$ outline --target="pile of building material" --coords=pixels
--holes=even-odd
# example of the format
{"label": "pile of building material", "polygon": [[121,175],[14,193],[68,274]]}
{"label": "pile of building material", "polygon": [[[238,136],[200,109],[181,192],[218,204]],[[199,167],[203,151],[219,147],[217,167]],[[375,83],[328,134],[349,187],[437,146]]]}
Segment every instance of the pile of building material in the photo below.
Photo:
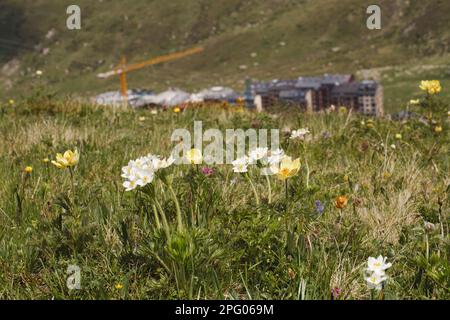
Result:
{"label": "pile of building material", "polygon": [[[134,108],[140,108],[153,105],[165,108],[179,105],[187,103],[214,102],[224,102],[235,103],[239,96],[232,88],[220,87],[213,87],[193,94],[177,89],[172,89],[156,94],[152,91],[144,90],[128,90],[127,94],[128,105]],[[122,96],[120,92],[115,91],[101,94],[95,98],[95,103],[102,105],[117,106],[125,104],[125,100]]]}
{"label": "pile of building material", "polygon": [[191,101],[190,100],[192,94],[176,89],[171,89],[158,94],[156,94],[149,90],[127,90],[127,99],[124,98],[119,91],[108,92],[98,95],[95,99],[95,103],[99,104],[99,105],[116,106],[124,105],[127,101],[129,106],[135,108],[140,108],[148,106],[155,105],[162,107],[171,107]]}
{"label": "pile of building material", "polygon": [[126,100],[128,101],[128,105],[134,108],[138,108],[145,105],[145,101],[149,99],[150,97],[154,96],[154,92],[150,90],[127,90],[127,100],[122,96],[120,91],[113,91],[104,93],[99,95],[95,97],[94,102],[97,104],[117,107],[125,104]]}
{"label": "pile of building material", "polygon": [[209,102],[223,102],[225,101],[230,103],[234,103],[239,97],[237,93],[232,89],[226,87],[216,86],[208,89],[203,90],[196,94],[194,94],[195,97],[204,101]]}
{"label": "pile of building material", "polygon": [[189,93],[176,89],[171,89],[151,97],[146,101],[148,106],[149,105],[156,105],[164,107],[171,107],[179,105],[188,102],[191,96]]}

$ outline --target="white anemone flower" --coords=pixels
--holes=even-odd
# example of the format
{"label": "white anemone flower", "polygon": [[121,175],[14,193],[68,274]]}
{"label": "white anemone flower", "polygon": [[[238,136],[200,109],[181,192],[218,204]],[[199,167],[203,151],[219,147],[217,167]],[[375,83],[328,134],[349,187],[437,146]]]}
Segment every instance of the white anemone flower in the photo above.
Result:
{"label": "white anemone flower", "polygon": [[[156,172],[154,163],[155,159],[160,159],[156,156],[152,155],[147,156],[138,158],[139,159],[129,161],[128,165],[122,168],[122,172],[121,176],[125,179],[123,185],[126,191],[131,191],[138,187],[143,187],[152,182],[154,179],[155,172]],[[165,163],[160,165],[167,165]]]}
{"label": "white anemone flower", "polygon": [[269,151],[267,147],[263,147],[265,148],[257,148],[249,152],[249,163],[254,164],[263,159],[267,157]]}
{"label": "white anemone flower", "polygon": [[126,191],[130,191],[134,190],[137,186],[137,184],[135,180],[128,180],[124,182],[123,185]]}
{"label": "white anemone flower", "polygon": [[155,175],[158,171],[169,167],[175,162],[175,158],[171,156],[168,158],[163,158],[159,156],[151,154],[146,155],[148,156],[141,157],[135,160],[129,161],[128,165],[122,168],[122,172],[121,176],[125,179],[123,185],[126,191],[131,191],[138,187],[143,187],[153,182]]}
{"label": "white anemone flower", "polygon": [[268,164],[272,165],[277,164],[281,162],[285,156],[284,150],[280,149],[276,149],[278,150],[271,151],[269,152],[268,159]]}
{"label": "white anemone flower", "polygon": [[306,135],[309,134],[310,134],[310,132],[308,128],[303,128],[298,130],[294,130],[291,132],[291,136],[290,138],[291,140],[298,139],[304,140]]}
{"label": "white anemone flower", "polygon": [[155,171],[160,171],[158,170],[164,169],[169,167],[175,162],[175,158],[171,156],[167,159],[165,158],[161,159],[156,157],[152,159],[152,164]]}
{"label": "white anemone flower", "polygon": [[390,263],[386,263],[387,259],[387,257],[383,257],[381,254],[378,258],[370,257],[368,259],[368,266],[367,271],[377,273],[383,275],[386,269],[390,268],[393,265]]}
{"label": "white anemone flower", "polygon": [[249,162],[247,157],[241,157],[243,158],[236,159],[236,160],[232,162],[233,167],[233,171],[236,173],[244,173],[248,172],[248,168]]}
{"label": "white anemone flower", "polygon": [[281,149],[276,149],[278,150],[269,151],[267,158],[262,161],[264,165],[269,165],[266,167],[261,169],[261,175],[266,176],[270,176],[276,174],[276,170],[274,170],[282,161],[286,156],[283,150]]}
{"label": "white anemone flower", "polygon": [[154,172],[153,167],[146,167],[146,168],[138,170],[136,184],[141,187],[143,187],[152,182],[154,178]]}
{"label": "white anemone flower", "polygon": [[383,283],[387,280],[387,276],[385,274],[381,274],[374,272],[373,274],[365,278],[366,281],[369,289],[381,290],[383,287]]}
{"label": "white anemone flower", "polygon": [[133,161],[133,167],[137,169],[140,169],[147,165],[149,161],[147,157],[141,157]]}
{"label": "white anemone flower", "polygon": [[125,179],[129,179],[132,175],[133,177],[136,170],[134,166],[132,161],[130,161],[128,165],[122,168],[122,173],[121,177]]}

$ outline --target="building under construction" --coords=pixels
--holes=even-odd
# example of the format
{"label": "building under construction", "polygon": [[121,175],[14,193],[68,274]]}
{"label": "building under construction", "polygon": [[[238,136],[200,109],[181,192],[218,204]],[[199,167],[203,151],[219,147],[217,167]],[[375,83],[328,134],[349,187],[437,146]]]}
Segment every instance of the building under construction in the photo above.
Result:
{"label": "building under construction", "polygon": [[372,80],[356,81],[353,75],[329,75],[327,74],[322,77],[300,77],[294,80],[275,80],[268,82],[248,82],[246,96],[261,96],[264,108],[281,102],[298,107],[305,111],[314,112],[320,111],[328,108],[332,106],[344,106],[366,115],[377,116],[382,116],[384,113],[383,98],[383,89],[380,84]]}

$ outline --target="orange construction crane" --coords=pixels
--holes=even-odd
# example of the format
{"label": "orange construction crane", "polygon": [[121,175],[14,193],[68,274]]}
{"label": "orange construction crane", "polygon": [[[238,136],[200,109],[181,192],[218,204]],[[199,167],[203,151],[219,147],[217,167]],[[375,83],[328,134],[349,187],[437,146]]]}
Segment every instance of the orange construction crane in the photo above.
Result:
{"label": "orange construction crane", "polygon": [[121,84],[121,92],[126,104],[127,102],[127,85],[126,74],[133,71],[138,70],[147,66],[154,65],[179,59],[184,57],[203,52],[205,48],[199,47],[184,51],[170,54],[154,58],[150,60],[139,63],[132,64],[128,65],[125,57],[122,57],[120,64],[118,65],[116,69],[109,71],[105,73],[101,73],[96,76],[99,78],[105,79],[112,76],[119,75],[120,80]]}

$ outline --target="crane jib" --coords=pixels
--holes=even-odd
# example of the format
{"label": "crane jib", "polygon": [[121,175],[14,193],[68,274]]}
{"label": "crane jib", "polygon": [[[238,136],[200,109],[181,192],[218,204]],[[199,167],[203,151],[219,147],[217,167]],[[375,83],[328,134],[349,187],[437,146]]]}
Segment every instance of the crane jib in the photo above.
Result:
{"label": "crane jib", "polygon": [[201,47],[197,47],[184,51],[170,54],[154,58],[150,60],[138,63],[132,64],[124,64],[126,65],[119,64],[116,70],[112,70],[105,73],[98,74],[98,78],[106,78],[117,75],[120,75],[125,72],[131,72],[143,68],[147,66],[154,65],[162,63],[176,60],[187,56],[203,52],[205,50]]}

